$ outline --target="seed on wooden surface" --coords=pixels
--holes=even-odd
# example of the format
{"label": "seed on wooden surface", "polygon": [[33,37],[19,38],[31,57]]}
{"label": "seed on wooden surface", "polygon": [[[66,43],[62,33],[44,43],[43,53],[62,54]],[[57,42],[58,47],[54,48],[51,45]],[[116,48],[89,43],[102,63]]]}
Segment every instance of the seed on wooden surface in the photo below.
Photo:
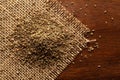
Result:
{"label": "seed on wooden surface", "polygon": [[93,46],[95,47],[93,48],[99,48],[99,45],[97,44]]}
{"label": "seed on wooden surface", "polygon": [[100,38],[103,36],[99,35],[99,39]]}
{"label": "seed on wooden surface", "polygon": [[75,64],[75,62],[72,62],[72,64]]}
{"label": "seed on wooden surface", "polygon": [[94,33],[92,32],[90,34],[92,37]]}
{"label": "seed on wooden surface", "polygon": [[71,2],[71,5],[74,5],[74,2]]}
{"label": "seed on wooden surface", "polygon": [[83,8],[80,8],[81,11]]}
{"label": "seed on wooden surface", "polygon": [[99,68],[101,68],[101,65],[96,66]]}
{"label": "seed on wooden surface", "polygon": [[84,55],[84,58],[88,58],[88,56],[86,55]]}
{"label": "seed on wooden surface", "polygon": [[92,47],[97,48],[97,46],[95,45]]}
{"label": "seed on wooden surface", "polygon": [[95,32],[94,28],[92,31],[93,32]]}
{"label": "seed on wooden surface", "polygon": [[88,4],[85,4],[85,7],[88,7]]}
{"label": "seed on wooden surface", "polygon": [[105,25],[106,24],[109,22],[105,21]]}
{"label": "seed on wooden surface", "polygon": [[88,14],[85,13],[84,15],[86,16]]}
{"label": "seed on wooden surface", "polygon": [[79,60],[79,62],[82,62],[82,60]]}
{"label": "seed on wooden surface", "polygon": [[107,12],[107,10],[105,10],[104,13],[105,15]]}
{"label": "seed on wooden surface", "polygon": [[88,49],[89,52],[93,51],[94,49],[91,45]]}
{"label": "seed on wooden surface", "polygon": [[94,4],[94,8],[95,7],[98,5]]}
{"label": "seed on wooden surface", "polygon": [[114,20],[113,16],[112,18],[111,16],[111,20]]}

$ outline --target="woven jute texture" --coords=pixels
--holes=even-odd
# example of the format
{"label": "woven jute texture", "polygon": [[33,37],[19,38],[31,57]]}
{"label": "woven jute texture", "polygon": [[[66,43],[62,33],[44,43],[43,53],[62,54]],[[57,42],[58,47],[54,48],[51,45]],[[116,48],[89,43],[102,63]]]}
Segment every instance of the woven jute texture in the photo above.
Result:
{"label": "woven jute texture", "polygon": [[84,48],[85,48],[88,41],[84,36],[85,33],[89,31],[89,29],[65,9],[61,4],[61,3],[55,0],[0,0],[0,80],[55,80],[55,79],[67,66],[82,50]]}

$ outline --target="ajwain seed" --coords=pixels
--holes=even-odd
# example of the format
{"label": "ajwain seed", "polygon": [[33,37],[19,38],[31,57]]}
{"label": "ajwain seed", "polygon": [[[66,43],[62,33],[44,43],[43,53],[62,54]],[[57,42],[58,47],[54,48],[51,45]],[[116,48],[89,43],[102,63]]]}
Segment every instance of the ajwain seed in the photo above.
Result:
{"label": "ajwain seed", "polygon": [[111,16],[111,20],[114,20],[113,16],[112,18]]}
{"label": "ajwain seed", "polygon": [[108,22],[109,21],[105,21],[106,25]]}
{"label": "ajwain seed", "polygon": [[95,7],[98,5],[94,4],[94,8]]}
{"label": "ajwain seed", "polygon": [[85,7],[88,7],[88,4],[85,4]]}
{"label": "ajwain seed", "polygon": [[83,8],[80,8],[81,11]]}
{"label": "ajwain seed", "polygon": [[103,36],[99,35],[99,39],[100,38]]}
{"label": "ajwain seed", "polygon": [[101,68],[101,65],[96,66],[99,68]]}
{"label": "ajwain seed", "polygon": [[107,12],[107,10],[105,10],[104,13],[105,15]]}

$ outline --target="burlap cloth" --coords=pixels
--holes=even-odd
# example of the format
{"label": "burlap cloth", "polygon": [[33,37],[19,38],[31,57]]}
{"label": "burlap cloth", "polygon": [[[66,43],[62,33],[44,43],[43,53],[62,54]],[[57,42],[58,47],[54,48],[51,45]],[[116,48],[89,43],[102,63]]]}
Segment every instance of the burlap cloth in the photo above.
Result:
{"label": "burlap cloth", "polygon": [[[0,0],[0,80],[54,80],[67,66],[75,57],[75,56],[81,52],[82,48],[85,48],[88,41],[84,36],[84,35],[89,29],[71,14],[57,1],[55,0]],[[13,34],[15,34],[14,29],[16,29],[17,26],[18,28],[18,24],[24,25],[24,23],[30,22],[32,26],[34,24],[32,20],[34,20],[32,19],[41,23],[42,20],[40,19],[44,19],[45,22],[46,20],[46,24],[43,24],[42,23],[43,28],[39,27],[41,28],[38,27],[38,33],[42,28],[44,32],[38,35],[42,35],[38,37],[47,36],[44,34],[49,33],[56,36],[52,36],[54,37],[59,37],[55,35],[58,33],[54,33],[54,31],[59,33],[57,34],[61,34],[63,32],[60,32],[56,29],[61,29],[58,27],[62,26],[62,29],[64,33],[67,34],[68,33],[73,35],[75,37],[71,38],[70,39],[70,40],[64,43],[68,45],[65,47],[60,48],[61,52],[62,50],[65,54],[60,57],[59,61],[55,61],[55,60],[48,66],[44,68],[38,67],[36,67],[34,66],[39,64],[39,62],[40,61],[36,61],[37,63],[32,62],[32,68],[30,68],[27,66],[31,64],[29,64],[23,65],[16,57],[14,54],[18,53],[16,51],[12,53],[11,49],[7,46],[14,43],[9,41],[8,37]],[[48,24],[46,29],[50,27],[48,26],[54,26],[53,31],[49,31],[43,29],[44,27],[47,23]],[[43,65],[39,65],[43,67],[45,66]],[[18,33],[20,33],[19,31],[18,29]],[[67,32],[65,33],[65,31],[69,31]],[[44,37],[45,39],[47,38],[45,37]],[[71,45],[68,44],[72,43],[71,44]]]}

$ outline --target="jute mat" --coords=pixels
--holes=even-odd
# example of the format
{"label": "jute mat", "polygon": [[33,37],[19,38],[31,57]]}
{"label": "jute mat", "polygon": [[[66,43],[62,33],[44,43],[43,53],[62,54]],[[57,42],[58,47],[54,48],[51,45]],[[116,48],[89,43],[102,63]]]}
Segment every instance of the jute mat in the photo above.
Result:
{"label": "jute mat", "polygon": [[82,50],[84,48],[85,48],[88,41],[84,36],[85,33],[89,31],[89,29],[65,9],[58,1],[54,0],[0,0],[0,80],[55,80],[55,79],[67,66]]}

